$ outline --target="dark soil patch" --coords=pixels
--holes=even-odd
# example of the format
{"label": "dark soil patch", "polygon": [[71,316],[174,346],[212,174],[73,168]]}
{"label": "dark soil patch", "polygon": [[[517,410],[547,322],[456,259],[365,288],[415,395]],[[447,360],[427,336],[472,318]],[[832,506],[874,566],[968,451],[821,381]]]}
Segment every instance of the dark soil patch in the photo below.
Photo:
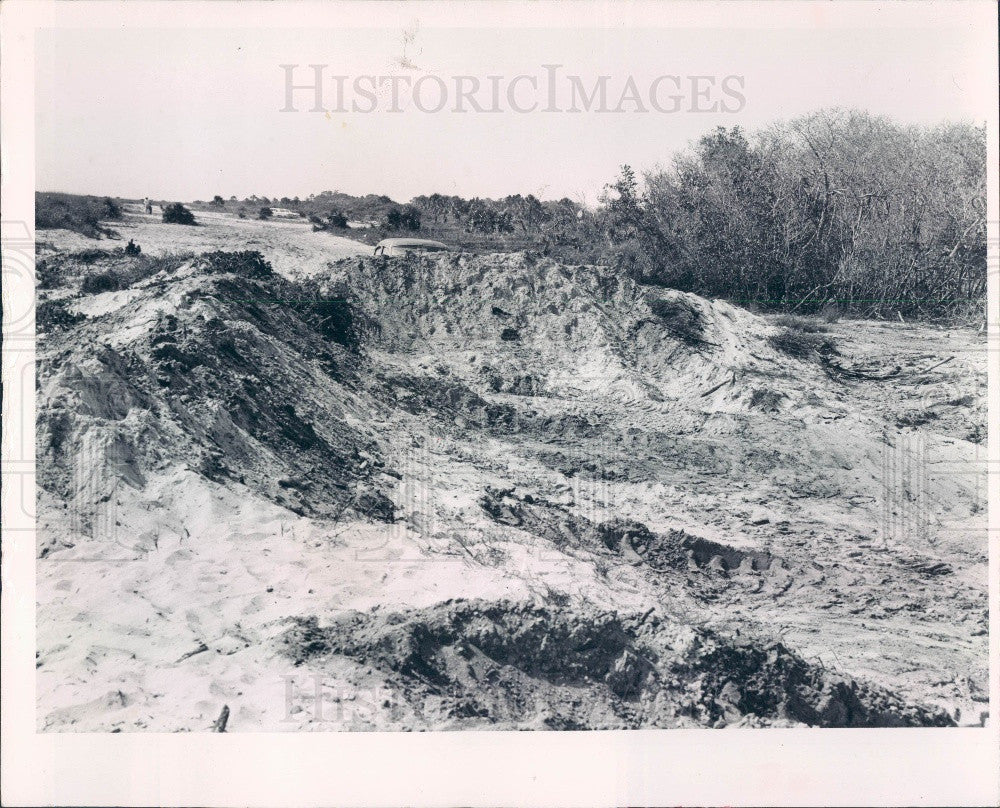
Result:
{"label": "dark soil patch", "polygon": [[579,729],[781,724],[794,723],[830,727],[953,726],[945,712],[907,704],[888,691],[834,673],[806,661],[779,642],[731,639],[709,630],[680,626],[653,615],[623,614],[593,608],[478,601],[448,601],[429,608],[394,612],[348,613],[329,626],[321,628],[316,617],[299,619],[280,639],[282,651],[298,665],[320,666],[338,655],[379,671],[421,717],[432,701],[456,724],[547,727]]}
{"label": "dark soil patch", "polygon": [[838,354],[834,341],[821,333],[803,331],[796,328],[787,328],[781,332],[769,338],[770,345],[777,350],[787,355],[798,359],[809,360],[821,360]]}
{"label": "dark soil patch", "polygon": [[518,528],[550,541],[558,548],[577,547],[599,552],[609,551],[628,563],[641,563],[656,572],[682,571],[692,566],[710,571],[723,572],[739,571],[749,573],[769,571],[779,561],[765,551],[738,548],[692,535],[683,530],[670,529],[664,533],[652,531],[647,525],[631,519],[615,518],[605,522],[597,523],[562,506],[531,495],[518,495],[513,488],[503,489],[488,487],[478,501],[481,508],[496,523]]}
{"label": "dark soil patch", "polygon": [[705,326],[700,311],[682,299],[654,299],[649,302],[650,309],[664,327],[676,338],[686,343],[694,345],[704,342]]}

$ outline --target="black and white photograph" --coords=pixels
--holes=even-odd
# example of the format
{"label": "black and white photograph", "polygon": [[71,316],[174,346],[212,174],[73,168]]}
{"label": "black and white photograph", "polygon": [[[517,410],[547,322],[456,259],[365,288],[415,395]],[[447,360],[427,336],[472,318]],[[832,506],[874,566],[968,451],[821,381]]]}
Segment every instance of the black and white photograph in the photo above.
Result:
{"label": "black and white photograph", "polygon": [[990,676],[990,379],[996,360],[996,6],[978,2],[886,3],[577,4],[537,19],[523,6],[448,4],[205,4],[212,22],[150,2],[148,20],[89,22],[59,2],[30,32],[31,219],[4,211],[4,525],[4,554],[28,553],[30,590],[3,583],[34,628],[31,686],[18,697],[36,735],[450,733],[566,733],[647,730],[901,730],[996,731]]}

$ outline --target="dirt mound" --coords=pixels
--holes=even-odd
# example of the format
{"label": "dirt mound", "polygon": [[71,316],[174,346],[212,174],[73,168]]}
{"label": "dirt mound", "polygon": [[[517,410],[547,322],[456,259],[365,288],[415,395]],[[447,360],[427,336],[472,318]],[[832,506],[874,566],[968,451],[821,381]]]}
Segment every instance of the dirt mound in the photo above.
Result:
{"label": "dirt mound", "polygon": [[[281,700],[248,695],[242,675],[263,670],[260,658],[285,619],[304,618],[293,646],[304,676],[322,673],[346,700],[388,676],[405,695],[395,727],[438,728],[472,720],[491,726],[610,727],[769,722],[890,725],[939,721],[871,688],[836,682],[822,664],[869,676],[890,691],[976,721],[986,704],[985,514],[976,477],[951,473],[977,449],[931,433],[986,386],[977,355],[946,361],[955,339],[925,330],[896,334],[893,324],[824,325],[845,366],[895,340],[891,378],[827,373],[820,361],[773,348],[780,324],[721,302],[638,285],[601,267],[569,267],[526,254],[346,261],[322,281],[301,280],[298,253],[286,252],[280,268],[246,252],[141,260],[119,254],[50,255],[40,296],[38,448],[40,566],[40,726],[48,715],[83,715],[77,729],[101,725],[102,695],[121,686],[121,668],[158,673],[168,643],[171,662],[193,648],[226,649],[184,659],[199,687],[226,681],[234,726],[286,729]],[[199,728],[222,709],[207,693],[192,716],[182,692],[164,694],[146,677],[129,696],[135,726]],[[387,613],[357,614],[339,634],[326,627],[347,609],[367,609],[379,602]],[[65,685],[92,654],[107,660],[86,682]],[[406,610],[472,596],[491,603]],[[547,610],[497,603],[500,598],[559,604]],[[783,642],[738,640],[764,626]],[[655,632],[634,615],[665,612]],[[99,642],[76,630],[80,624],[104,627]],[[901,406],[939,417],[901,419]],[[61,563],[80,559],[115,562],[86,568]],[[162,696],[174,705],[166,713],[146,706]],[[385,728],[356,715],[353,728]],[[336,678],[346,668],[361,678],[346,684]],[[123,633],[131,656],[115,657]],[[389,634],[413,648],[402,657]],[[366,674],[352,659],[376,665]]]}
{"label": "dirt mound", "polygon": [[346,657],[381,671],[419,717],[431,701],[455,722],[521,727],[537,725],[574,729],[790,724],[833,727],[950,726],[946,713],[908,705],[889,692],[836,674],[801,659],[781,644],[734,640],[710,631],[671,624],[649,613],[626,615],[584,607],[524,605],[510,602],[456,601],[417,611],[351,613],[322,628],[316,618],[300,619],[280,640],[285,653],[299,664]]}
{"label": "dirt mound", "polygon": [[[433,351],[439,355],[459,350],[466,361],[450,370],[492,390],[532,396],[572,391],[611,392],[620,399],[653,398],[699,389],[709,395],[737,369],[781,358],[768,340],[774,329],[758,318],[728,304],[670,290],[651,290],[602,266],[568,266],[528,253],[474,256],[451,254],[436,257],[414,256],[390,262],[374,258],[340,261],[335,267],[338,281],[329,288],[343,289],[355,307],[380,327],[368,342],[387,351]],[[724,399],[750,398],[742,383],[721,393]]]}
{"label": "dirt mound", "polygon": [[[383,490],[381,451],[375,441],[351,422],[352,384],[358,365],[351,312],[342,302],[315,296],[315,291],[274,275],[258,255],[216,253],[139,281],[131,287],[83,298],[89,315],[69,331],[52,332],[41,339],[39,370],[41,389],[37,434],[40,488],[60,500],[75,499],[76,509],[94,509],[120,482],[141,489],[144,479],[173,465],[187,467],[213,480],[246,486],[297,513],[334,516],[349,508],[381,520],[393,519],[393,507]],[[100,479],[90,503],[77,496],[81,475]],[[93,271],[104,271],[96,258]]]}

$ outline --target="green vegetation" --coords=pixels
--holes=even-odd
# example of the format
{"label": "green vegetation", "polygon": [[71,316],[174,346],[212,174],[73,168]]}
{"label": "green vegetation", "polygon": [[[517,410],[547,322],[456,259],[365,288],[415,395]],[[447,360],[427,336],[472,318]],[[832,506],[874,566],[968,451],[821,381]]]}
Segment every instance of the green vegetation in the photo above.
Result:
{"label": "green vegetation", "polygon": [[116,201],[108,197],[98,197],[46,192],[35,192],[35,225],[37,229],[67,229],[95,239],[103,235],[108,236],[115,235],[114,231],[100,223],[108,221],[117,221],[123,218],[120,206]]}
{"label": "green vegetation", "polygon": [[259,279],[271,276],[273,272],[271,264],[265,260],[259,251],[250,251],[234,252],[216,251],[202,255],[207,260],[212,272],[224,274],[233,273],[246,277]]}
{"label": "green vegetation", "polygon": [[958,315],[982,308],[986,288],[985,129],[959,124],[926,128],[903,126],[862,112],[824,111],[769,128],[750,138],[738,128],[720,129],[700,139],[690,152],[676,157],[671,167],[646,174],[642,192],[634,173],[626,166],[605,203],[603,228],[619,252],[621,267],[640,280],[782,311],[817,312],[833,304],[847,315],[871,317],[928,317]]}
{"label": "green vegetation", "polygon": [[68,329],[81,322],[85,319],[84,315],[71,313],[64,300],[43,300],[38,305],[36,312],[36,329],[38,333],[49,333]]}
{"label": "green vegetation", "polygon": [[186,225],[195,225],[196,221],[194,215],[182,203],[174,203],[163,207],[162,220],[165,223],[179,224]]}

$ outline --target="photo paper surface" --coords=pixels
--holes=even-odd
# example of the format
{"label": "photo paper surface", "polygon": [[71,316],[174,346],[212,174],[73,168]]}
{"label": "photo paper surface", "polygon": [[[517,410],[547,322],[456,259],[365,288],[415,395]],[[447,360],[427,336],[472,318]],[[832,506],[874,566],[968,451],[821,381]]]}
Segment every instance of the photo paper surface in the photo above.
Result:
{"label": "photo paper surface", "polygon": [[[250,762],[270,748],[376,750],[488,757],[490,744],[516,744],[530,769],[535,747],[611,749],[600,801],[697,800],[692,769],[624,779],[622,767],[644,772],[642,745],[753,767],[753,746],[829,763],[888,737],[900,757],[858,765],[923,770],[948,747],[969,773],[929,788],[899,777],[853,782],[845,802],[996,796],[990,624],[997,583],[991,521],[996,315],[996,10],[988,4],[512,4],[200,4],[135,3],[115,25],[100,4],[5,6],[3,34],[29,57],[3,77],[22,91],[4,100],[4,562],[5,673],[26,677],[5,723],[48,749],[120,742],[137,751],[177,743]],[[496,803],[473,785],[396,798],[343,767],[341,785],[318,782],[297,794],[225,796],[204,782],[174,799],[216,804]],[[815,780],[780,777],[704,794],[701,804],[840,803]],[[53,799],[73,776],[49,771],[33,784]],[[539,805],[579,801],[556,790],[515,799]],[[12,168],[15,144],[26,144],[34,160]]]}

